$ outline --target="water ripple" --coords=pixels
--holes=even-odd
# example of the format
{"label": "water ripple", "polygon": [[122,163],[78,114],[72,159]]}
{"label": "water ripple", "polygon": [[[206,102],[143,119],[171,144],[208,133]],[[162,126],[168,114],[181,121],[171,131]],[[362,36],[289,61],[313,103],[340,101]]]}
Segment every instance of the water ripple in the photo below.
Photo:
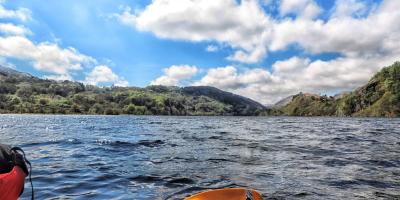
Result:
{"label": "water ripple", "polygon": [[[254,188],[261,192],[265,199],[400,199],[400,119],[360,118],[340,118],[258,117],[174,117],[152,116],[110,116],[0,115],[0,142],[23,147],[33,165],[33,178],[37,199],[181,199],[191,194],[205,190],[227,187],[241,187]],[[29,199],[30,191],[26,189],[21,199]]]}

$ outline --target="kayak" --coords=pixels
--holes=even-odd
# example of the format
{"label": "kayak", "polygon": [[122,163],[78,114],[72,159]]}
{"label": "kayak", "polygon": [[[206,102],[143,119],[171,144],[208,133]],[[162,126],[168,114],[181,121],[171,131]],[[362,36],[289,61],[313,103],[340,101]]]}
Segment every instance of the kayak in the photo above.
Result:
{"label": "kayak", "polygon": [[258,191],[241,188],[227,188],[223,189],[219,189],[211,190],[199,193],[189,197],[185,198],[185,200],[262,200],[262,196],[257,192]]}
{"label": "kayak", "polygon": [[22,191],[24,186],[24,182],[26,174],[24,172],[20,167],[16,166],[9,172],[7,173],[0,174],[0,199],[3,200],[17,200]]}

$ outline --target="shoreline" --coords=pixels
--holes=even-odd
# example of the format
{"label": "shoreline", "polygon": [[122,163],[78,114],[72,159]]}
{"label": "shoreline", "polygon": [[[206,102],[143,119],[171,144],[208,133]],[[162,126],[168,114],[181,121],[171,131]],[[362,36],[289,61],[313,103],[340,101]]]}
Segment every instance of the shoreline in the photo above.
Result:
{"label": "shoreline", "polygon": [[383,116],[379,117],[357,116],[299,116],[277,115],[144,115],[124,114],[112,115],[90,114],[68,114],[54,113],[56,114],[48,113],[0,113],[0,116],[13,115],[20,115],[33,116],[37,115],[48,116],[88,116],[107,117],[126,116],[147,117],[153,117],[151,116],[158,117],[233,117],[254,118],[279,118],[283,117],[292,118],[343,118],[347,119],[351,118],[358,119],[364,119],[362,118],[369,119],[400,119],[400,117],[385,117]]}

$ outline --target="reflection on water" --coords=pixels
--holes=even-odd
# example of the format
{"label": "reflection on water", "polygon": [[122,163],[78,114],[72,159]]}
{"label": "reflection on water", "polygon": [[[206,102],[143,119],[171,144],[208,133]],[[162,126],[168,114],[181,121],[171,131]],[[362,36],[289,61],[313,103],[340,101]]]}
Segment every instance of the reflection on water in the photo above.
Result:
{"label": "reflection on water", "polygon": [[[237,117],[201,117],[121,116],[52,116],[30,115],[1,115],[0,120],[0,142],[23,147],[34,166],[33,178],[37,199],[181,199],[187,195],[211,188],[232,187],[246,187],[258,189],[266,199],[400,199],[400,119],[351,118]],[[27,189],[23,197],[28,198],[30,194]]]}

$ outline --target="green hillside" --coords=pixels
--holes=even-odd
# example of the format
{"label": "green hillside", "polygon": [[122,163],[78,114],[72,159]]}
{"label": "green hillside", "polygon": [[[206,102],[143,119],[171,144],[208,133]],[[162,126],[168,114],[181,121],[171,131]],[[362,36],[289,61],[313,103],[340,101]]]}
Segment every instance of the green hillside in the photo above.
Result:
{"label": "green hillside", "polygon": [[333,97],[315,95],[311,94],[307,94],[299,93],[301,94],[294,95],[291,102],[285,106],[280,109],[280,111],[283,115],[296,116],[331,116],[335,114],[336,102]]}
{"label": "green hillside", "polygon": [[210,87],[191,87],[185,88],[158,86],[150,86],[145,88],[129,87],[107,87],[85,86],[83,83],[67,81],[59,82],[51,80],[45,80],[34,77],[28,74],[18,72],[8,68],[0,67],[0,113],[33,113],[56,114],[104,114],[111,115],[124,114],[147,115],[258,115],[264,106],[250,99],[214,88]]}
{"label": "green hillside", "polygon": [[340,98],[306,94],[300,94],[293,96],[292,100],[286,105],[274,111],[275,113],[292,116],[349,116],[372,117],[400,117],[400,62],[397,62],[392,65],[384,68],[379,72],[373,76],[367,84],[350,93],[342,95]]}
{"label": "green hillside", "polygon": [[342,98],[338,102],[336,115],[341,116],[364,116],[377,117],[382,116],[389,117],[400,116],[400,62],[395,62],[392,66],[384,68],[379,72],[365,85]]}

